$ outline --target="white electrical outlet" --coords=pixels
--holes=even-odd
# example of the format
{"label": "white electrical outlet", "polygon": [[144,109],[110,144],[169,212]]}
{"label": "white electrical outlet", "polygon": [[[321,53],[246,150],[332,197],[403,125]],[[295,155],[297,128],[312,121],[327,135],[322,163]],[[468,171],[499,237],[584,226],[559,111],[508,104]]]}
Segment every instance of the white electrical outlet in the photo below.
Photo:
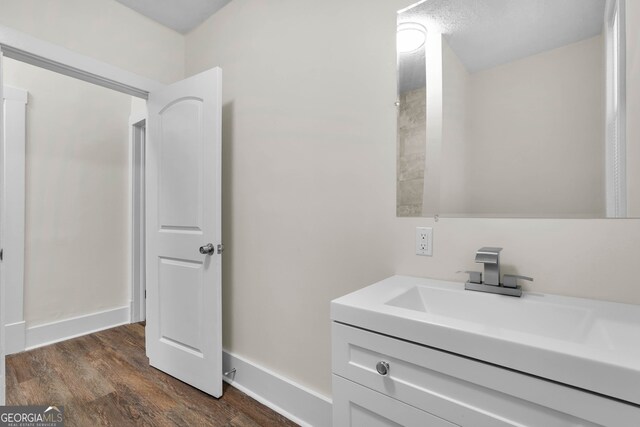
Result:
{"label": "white electrical outlet", "polygon": [[433,227],[417,227],[416,230],[416,255],[427,256],[432,256],[433,252]]}

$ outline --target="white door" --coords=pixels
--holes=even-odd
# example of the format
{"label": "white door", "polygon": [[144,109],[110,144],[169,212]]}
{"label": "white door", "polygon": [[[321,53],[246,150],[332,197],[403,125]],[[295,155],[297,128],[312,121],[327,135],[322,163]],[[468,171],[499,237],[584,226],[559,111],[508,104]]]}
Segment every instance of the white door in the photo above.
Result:
{"label": "white door", "polygon": [[147,172],[147,309],[146,348],[151,365],[215,397],[222,396],[221,286],[221,254],[217,247],[221,242],[221,69],[215,68],[171,85],[149,95],[148,108]]}

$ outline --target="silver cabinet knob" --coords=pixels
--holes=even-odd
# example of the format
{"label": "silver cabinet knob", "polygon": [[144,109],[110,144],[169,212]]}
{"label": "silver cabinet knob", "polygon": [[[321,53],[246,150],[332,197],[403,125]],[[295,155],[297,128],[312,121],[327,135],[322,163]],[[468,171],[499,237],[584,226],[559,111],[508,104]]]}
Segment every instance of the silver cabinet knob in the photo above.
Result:
{"label": "silver cabinet knob", "polygon": [[390,367],[389,363],[384,361],[379,361],[376,365],[376,369],[379,374],[383,376],[384,376],[388,375]]}
{"label": "silver cabinet knob", "polygon": [[202,254],[212,255],[215,253],[215,249],[213,244],[209,243],[206,245],[202,246],[199,248],[199,252]]}

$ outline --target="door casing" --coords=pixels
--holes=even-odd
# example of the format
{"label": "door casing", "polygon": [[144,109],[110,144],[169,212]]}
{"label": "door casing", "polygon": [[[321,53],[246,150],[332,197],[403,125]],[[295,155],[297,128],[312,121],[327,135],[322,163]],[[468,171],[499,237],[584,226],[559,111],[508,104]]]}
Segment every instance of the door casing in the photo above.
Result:
{"label": "door casing", "polygon": [[129,230],[131,254],[130,267],[130,319],[132,323],[144,321],[146,317],[146,302],[145,239],[145,169],[146,139],[146,114],[130,116],[129,125],[130,134],[129,171],[130,209]]}
{"label": "door casing", "polygon": [[3,254],[2,277],[0,281],[5,281],[13,285],[5,289],[5,336],[4,347],[7,354],[16,353],[25,349],[26,334],[24,315],[24,264],[25,234],[25,179],[26,119],[26,107],[28,99],[28,92],[22,89],[4,86],[2,95],[4,111],[3,122],[6,127],[3,133],[5,138],[4,142],[3,161],[5,184],[3,188],[3,204],[1,221],[5,221],[8,226],[2,230],[2,246]]}

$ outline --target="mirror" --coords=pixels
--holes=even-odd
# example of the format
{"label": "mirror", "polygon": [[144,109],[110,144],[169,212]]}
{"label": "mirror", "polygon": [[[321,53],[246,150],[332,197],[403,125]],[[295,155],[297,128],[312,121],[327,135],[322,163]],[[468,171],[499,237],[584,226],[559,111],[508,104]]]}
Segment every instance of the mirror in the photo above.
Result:
{"label": "mirror", "polygon": [[624,0],[425,0],[398,13],[397,39],[398,73],[397,216],[566,218],[610,218],[640,216],[640,190],[633,185],[634,172],[640,173],[640,161],[631,162],[640,144],[626,140],[627,124],[625,117],[626,81]]}

